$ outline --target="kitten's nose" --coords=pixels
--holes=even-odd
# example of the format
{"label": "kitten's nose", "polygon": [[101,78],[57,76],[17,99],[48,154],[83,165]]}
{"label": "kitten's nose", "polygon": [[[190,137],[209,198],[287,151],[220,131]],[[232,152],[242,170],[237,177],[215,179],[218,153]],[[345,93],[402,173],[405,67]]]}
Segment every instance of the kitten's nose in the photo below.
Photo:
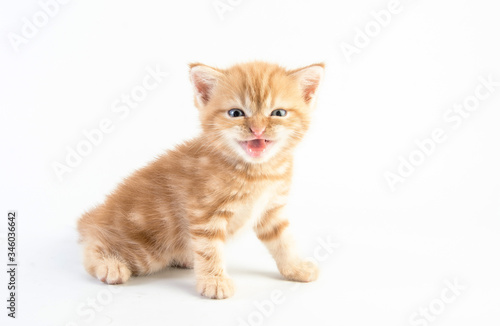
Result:
{"label": "kitten's nose", "polygon": [[252,132],[257,138],[261,137],[264,132],[266,128],[264,127],[252,127],[250,128]]}

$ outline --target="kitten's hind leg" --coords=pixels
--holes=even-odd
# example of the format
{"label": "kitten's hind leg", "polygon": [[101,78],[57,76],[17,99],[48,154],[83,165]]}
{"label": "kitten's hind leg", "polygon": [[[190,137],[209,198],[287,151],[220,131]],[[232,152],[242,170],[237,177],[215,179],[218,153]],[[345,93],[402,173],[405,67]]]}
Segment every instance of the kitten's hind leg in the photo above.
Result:
{"label": "kitten's hind leg", "polygon": [[124,263],[120,257],[105,252],[99,247],[90,245],[85,247],[84,252],[84,266],[88,273],[103,282],[109,284],[121,284],[126,282],[130,277],[132,273],[128,266]]}

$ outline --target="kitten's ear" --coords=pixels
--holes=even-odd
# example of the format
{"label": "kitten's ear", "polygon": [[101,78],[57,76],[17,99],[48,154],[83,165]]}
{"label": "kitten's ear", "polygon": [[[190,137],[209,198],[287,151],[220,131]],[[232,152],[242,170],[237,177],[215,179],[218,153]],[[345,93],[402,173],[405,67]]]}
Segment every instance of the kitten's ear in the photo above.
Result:
{"label": "kitten's ear", "polygon": [[319,85],[323,77],[324,73],[324,63],[317,63],[319,64],[314,64],[298,69],[294,70],[290,72],[291,76],[292,76],[298,80],[300,88],[301,88],[303,97],[306,103],[309,103],[315,95]]}
{"label": "kitten's ear", "polygon": [[217,83],[217,79],[221,76],[221,72],[216,69],[202,64],[196,63],[190,65],[190,79],[194,87],[195,95],[198,104],[202,105],[206,105],[210,99],[214,89]]}

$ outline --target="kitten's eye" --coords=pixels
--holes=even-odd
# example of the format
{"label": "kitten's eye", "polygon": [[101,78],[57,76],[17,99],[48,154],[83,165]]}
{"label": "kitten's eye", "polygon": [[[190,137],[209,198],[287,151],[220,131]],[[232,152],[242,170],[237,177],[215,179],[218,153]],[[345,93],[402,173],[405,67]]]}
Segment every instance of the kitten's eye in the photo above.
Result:
{"label": "kitten's eye", "polygon": [[240,109],[232,109],[228,111],[228,115],[231,117],[235,118],[237,117],[241,117],[245,116],[244,112]]}
{"label": "kitten's eye", "polygon": [[286,116],[287,112],[286,110],[282,109],[277,109],[271,112],[271,116],[275,116],[282,117]]}

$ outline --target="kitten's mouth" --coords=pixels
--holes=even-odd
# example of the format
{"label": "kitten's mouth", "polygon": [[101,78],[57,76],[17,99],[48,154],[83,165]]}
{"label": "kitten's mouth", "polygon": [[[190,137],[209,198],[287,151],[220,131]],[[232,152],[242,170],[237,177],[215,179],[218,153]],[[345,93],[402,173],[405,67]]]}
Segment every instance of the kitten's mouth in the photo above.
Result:
{"label": "kitten's mouth", "polygon": [[273,142],[271,140],[263,139],[252,139],[254,140],[245,141],[241,141],[239,142],[243,149],[245,150],[248,155],[254,158],[258,158],[262,156],[265,151],[271,146]]}

